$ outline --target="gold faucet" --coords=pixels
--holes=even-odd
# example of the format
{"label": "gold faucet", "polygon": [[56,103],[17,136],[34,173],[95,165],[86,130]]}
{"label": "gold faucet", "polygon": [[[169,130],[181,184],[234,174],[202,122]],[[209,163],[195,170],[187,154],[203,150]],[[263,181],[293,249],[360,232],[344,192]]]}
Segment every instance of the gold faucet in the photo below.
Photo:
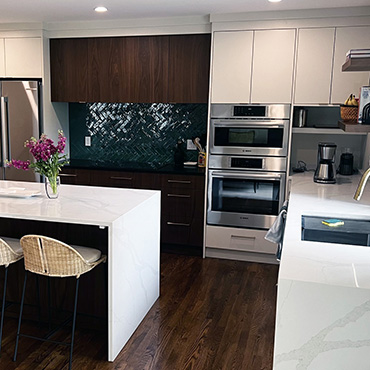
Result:
{"label": "gold faucet", "polygon": [[370,176],[370,168],[368,168],[364,173],[361,178],[356,191],[354,195],[354,199],[357,201],[359,201],[361,197],[368,179]]}

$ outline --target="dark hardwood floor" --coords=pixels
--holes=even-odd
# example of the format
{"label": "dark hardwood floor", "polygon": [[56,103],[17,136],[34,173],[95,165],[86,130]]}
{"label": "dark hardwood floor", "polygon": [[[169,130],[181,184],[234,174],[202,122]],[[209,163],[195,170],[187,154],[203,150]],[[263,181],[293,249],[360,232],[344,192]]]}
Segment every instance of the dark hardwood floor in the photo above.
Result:
{"label": "dark hardwood floor", "polygon": [[[73,369],[100,370],[127,369],[138,370],[188,370],[192,369],[207,370],[253,370],[272,369],[276,290],[278,267],[271,265],[176,255],[163,253],[161,257],[161,296],[115,361],[111,363],[105,361],[106,351],[106,336],[102,333],[77,327],[73,364]],[[17,320],[6,315],[5,322],[2,354],[0,360],[0,370],[11,370],[16,369],[29,370],[38,369],[51,370],[68,368],[68,348],[21,337],[17,362],[12,361],[15,339]],[[24,321],[23,331],[38,333],[36,323]],[[69,329],[59,332],[53,340],[69,340]]]}

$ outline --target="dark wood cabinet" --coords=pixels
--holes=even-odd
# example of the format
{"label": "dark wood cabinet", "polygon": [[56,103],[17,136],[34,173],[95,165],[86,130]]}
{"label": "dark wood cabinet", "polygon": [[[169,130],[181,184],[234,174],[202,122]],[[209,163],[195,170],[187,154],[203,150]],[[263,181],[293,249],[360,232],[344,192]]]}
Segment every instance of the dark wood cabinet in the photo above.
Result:
{"label": "dark wood cabinet", "polygon": [[51,100],[59,102],[74,102],[87,101],[88,97],[87,93],[88,71],[88,56],[87,52],[88,46],[88,39],[59,39],[51,40],[50,45],[50,57],[51,79]]}
{"label": "dark wood cabinet", "polygon": [[98,102],[102,101],[111,102],[116,102],[116,95],[121,93],[121,91],[127,82],[124,78],[122,59],[122,53],[121,46],[118,38],[92,38],[87,40],[88,46],[87,50],[88,56],[88,77],[87,86],[88,96],[87,100],[90,102]]}
{"label": "dark wood cabinet", "polygon": [[204,198],[205,182],[204,176],[194,175],[185,175],[145,172],[119,171],[76,169],[64,167],[61,176],[61,184],[68,184],[126,188],[161,190],[161,242],[165,244],[200,247],[203,245]]}
{"label": "dark wood cabinet", "polygon": [[128,188],[134,188],[134,179],[135,173],[130,171],[114,171],[92,170],[91,175],[90,185],[95,186],[109,187]]}
{"label": "dark wood cabinet", "polygon": [[206,103],[208,99],[209,67],[210,51],[210,34],[202,34],[198,35],[142,36],[69,39],[50,39],[50,52],[52,101],[67,102],[115,102],[152,103],[157,102],[168,103]]}
{"label": "dark wood cabinet", "polygon": [[146,103],[167,101],[168,73],[168,36],[153,36],[149,37],[140,37],[92,38],[88,40],[88,72],[89,78],[87,83],[88,87],[88,101],[121,102],[139,102]]}
{"label": "dark wood cabinet", "polygon": [[161,243],[197,246],[201,247],[203,244],[203,229],[204,195],[204,177],[199,176],[177,175],[172,175],[162,174],[161,178],[162,182],[161,188],[162,192],[161,233]]}
{"label": "dark wood cabinet", "polygon": [[161,190],[161,174],[148,172],[136,172],[135,175],[135,188],[139,189],[160,190]]}
{"label": "dark wood cabinet", "polygon": [[209,83],[210,53],[211,38],[209,34],[184,35],[172,36],[169,39],[169,78],[168,101],[178,103],[207,103],[208,99]]}
{"label": "dark wood cabinet", "polygon": [[90,185],[91,183],[91,171],[87,169],[76,169],[67,167],[63,167],[61,172],[60,174],[61,184],[83,185]]}
{"label": "dark wood cabinet", "polygon": [[163,102],[167,101],[168,89],[168,36],[143,36],[141,37],[127,37],[121,39],[124,46],[124,50],[122,58],[125,68],[125,75],[127,79],[127,84],[123,90],[125,94],[120,96],[120,101],[127,102],[137,102],[144,103]]}

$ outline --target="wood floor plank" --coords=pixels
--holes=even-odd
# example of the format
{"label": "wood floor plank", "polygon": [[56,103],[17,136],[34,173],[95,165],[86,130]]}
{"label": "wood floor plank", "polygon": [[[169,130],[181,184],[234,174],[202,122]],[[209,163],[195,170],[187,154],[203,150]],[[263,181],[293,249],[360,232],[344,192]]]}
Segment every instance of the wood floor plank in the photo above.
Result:
{"label": "wood floor plank", "polygon": [[[78,370],[235,370],[272,370],[272,362],[278,266],[262,264],[166,254],[161,254],[161,295],[124,348],[113,363],[107,362],[106,333],[77,327],[73,360],[73,369]],[[13,370],[63,370],[68,368],[68,348],[52,344],[42,343],[26,338],[21,338],[17,363],[12,362],[14,348],[17,319],[5,316],[5,322],[2,354],[0,360],[0,369]],[[35,334],[39,330],[34,322],[25,321],[22,326],[22,330]],[[56,340],[68,341],[70,337],[69,328],[57,334]]]}

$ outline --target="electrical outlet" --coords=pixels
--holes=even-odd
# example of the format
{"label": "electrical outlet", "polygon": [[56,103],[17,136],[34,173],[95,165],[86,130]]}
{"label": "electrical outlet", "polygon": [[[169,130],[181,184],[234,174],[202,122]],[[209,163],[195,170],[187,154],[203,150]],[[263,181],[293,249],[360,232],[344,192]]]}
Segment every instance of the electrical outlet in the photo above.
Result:
{"label": "electrical outlet", "polygon": [[91,146],[91,136],[85,136],[85,146]]}
{"label": "electrical outlet", "polygon": [[187,139],[187,150],[197,150],[196,146],[194,144],[191,139]]}

